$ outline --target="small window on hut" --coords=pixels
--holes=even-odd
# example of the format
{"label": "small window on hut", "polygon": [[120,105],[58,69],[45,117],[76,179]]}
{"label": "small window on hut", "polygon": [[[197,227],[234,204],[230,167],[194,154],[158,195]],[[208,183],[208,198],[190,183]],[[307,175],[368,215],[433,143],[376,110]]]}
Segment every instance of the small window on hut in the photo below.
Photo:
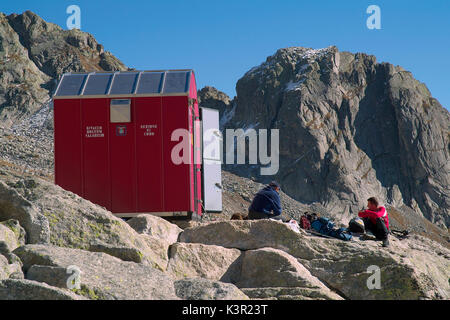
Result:
{"label": "small window on hut", "polygon": [[111,99],[110,110],[110,119],[111,123],[127,123],[131,122],[131,110],[130,112],[131,101],[128,99],[113,99],[112,101]]}

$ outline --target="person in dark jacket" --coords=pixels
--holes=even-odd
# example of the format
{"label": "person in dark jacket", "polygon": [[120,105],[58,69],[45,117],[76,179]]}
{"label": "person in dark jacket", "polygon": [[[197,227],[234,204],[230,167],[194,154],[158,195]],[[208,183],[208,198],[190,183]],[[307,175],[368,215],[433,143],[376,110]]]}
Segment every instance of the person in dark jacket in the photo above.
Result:
{"label": "person in dark jacket", "polygon": [[280,186],[277,182],[273,181],[269,185],[265,187],[257,193],[252,202],[249,208],[248,220],[267,219],[271,219],[282,220],[281,215],[282,211],[280,198],[279,194]]}

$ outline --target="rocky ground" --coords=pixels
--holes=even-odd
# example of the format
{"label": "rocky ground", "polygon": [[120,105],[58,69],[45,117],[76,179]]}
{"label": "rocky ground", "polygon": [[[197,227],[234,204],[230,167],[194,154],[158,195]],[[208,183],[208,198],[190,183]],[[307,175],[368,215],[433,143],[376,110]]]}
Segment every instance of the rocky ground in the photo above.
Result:
{"label": "rocky ground", "polygon": [[[179,224],[182,228],[161,218],[145,215],[123,221],[106,210],[56,186],[51,182],[31,174],[19,172],[10,167],[3,167],[0,178],[0,299],[225,299],[450,299],[450,250],[430,239],[415,233],[403,241],[392,237],[390,249],[382,248],[380,243],[372,241],[361,241],[357,238],[349,242],[318,237],[300,230],[298,234],[285,224],[274,221],[229,221],[229,215],[234,212],[244,212],[251,196],[261,185],[224,171],[225,201],[225,214],[207,217],[203,222]],[[382,278],[382,289],[369,290],[366,283],[370,275],[366,269],[373,265],[380,267]],[[79,289],[67,289],[68,269],[74,266],[81,271],[81,283]],[[283,194],[287,216],[295,216],[307,208]]]}
{"label": "rocky ground", "polygon": [[37,112],[22,120],[10,129],[0,128],[0,161],[3,166],[9,166],[25,173],[29,173],[35,175],[51,180],[53,175],[53,133],[52,129],[53,121],[51,102],[47,102]]}

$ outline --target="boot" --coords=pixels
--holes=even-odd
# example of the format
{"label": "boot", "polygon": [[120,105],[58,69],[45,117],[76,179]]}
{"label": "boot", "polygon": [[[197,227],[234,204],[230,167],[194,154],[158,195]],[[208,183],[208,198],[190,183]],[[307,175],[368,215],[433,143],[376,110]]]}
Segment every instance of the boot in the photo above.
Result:
{"label": "boot", "polygon": [[371,240],[375,241],[376,239],[376,237],[371,235],[367,233],[365,233],[360,236],[360,240],[364,241]]}

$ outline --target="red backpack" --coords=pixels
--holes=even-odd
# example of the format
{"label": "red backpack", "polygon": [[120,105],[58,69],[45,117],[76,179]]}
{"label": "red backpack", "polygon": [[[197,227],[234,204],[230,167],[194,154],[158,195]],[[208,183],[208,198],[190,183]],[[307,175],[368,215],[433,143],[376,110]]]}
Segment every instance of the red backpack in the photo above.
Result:
{"label": "red backpack", "polygon": [[299,223],[301,228],[306,230],[310,230],[311,228],[311,223],[307,216],[305,215],[303,215],[300,219],[300,223]]}

